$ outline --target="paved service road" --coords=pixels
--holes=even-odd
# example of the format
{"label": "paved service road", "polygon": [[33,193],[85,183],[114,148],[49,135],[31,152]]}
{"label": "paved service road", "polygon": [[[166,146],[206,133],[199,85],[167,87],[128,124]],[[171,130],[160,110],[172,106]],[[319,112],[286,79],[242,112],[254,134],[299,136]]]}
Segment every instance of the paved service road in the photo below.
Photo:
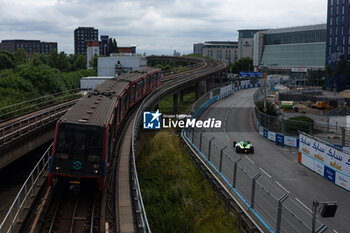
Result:
{"label": "paved service road", "polygon": [[[312,200],[323,201],[337,201],[338,209],[335,217],[324,219],[318,217],[317,227],[321,222],[328,226],[327,232],[350,232],[350,193],[328,181],[297,162],[297,148],[283,148],[264,138],[256,132],[253,123],[252,109],[253,103],[252,97],[257,88],[238,91],[231,96],[212,105],[200,118],[205,119],[212,117],[223,122],[222,130],[206,130],[202,135],[202,152],[208,155],[209,142],[212,138],[210,161],[219,169],[220,152],[225,146],[222,167],[223,173],[231,183],[233,179],[233,162],[242,156],[242,160],[238,162],[236,189],[245,196],[248,203],[251,203],[252,178],[258,173],[262,175],[257,179],[255,199],[255,208],[263,217],[265,221],[275,229],[276,225],[278,199],[285,194],[289,196],[283,204],[281,232],[311,232]],[[236,153],[232,145],[233,141],[248,140],[254,145],[254,154],[241,155]],[[199,148],[200,140],[200,130],[195,133],[194,142]]]}

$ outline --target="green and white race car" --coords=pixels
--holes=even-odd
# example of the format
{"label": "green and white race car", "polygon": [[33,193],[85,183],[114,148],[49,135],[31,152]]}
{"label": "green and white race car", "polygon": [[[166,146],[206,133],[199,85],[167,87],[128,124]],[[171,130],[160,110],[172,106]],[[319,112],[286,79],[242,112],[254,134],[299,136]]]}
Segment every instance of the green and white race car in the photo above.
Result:
{"label": "green and white race car", "polygon": [[252,144],[251,145],[250,141],[237,141],[239,142],[234,141],[233,143],[233,147],[235,148],[237,153],[254,153],[254,148]]}

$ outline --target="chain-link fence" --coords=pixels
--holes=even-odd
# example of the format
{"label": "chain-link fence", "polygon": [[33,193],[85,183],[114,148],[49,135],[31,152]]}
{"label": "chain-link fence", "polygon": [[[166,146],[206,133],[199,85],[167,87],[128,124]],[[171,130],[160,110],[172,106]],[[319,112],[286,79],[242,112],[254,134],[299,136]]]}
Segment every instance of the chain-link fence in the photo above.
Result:
{"label": "chain-link fence", "polygon": [[[255,93],[253,97],[254,103],[254,109],[255,115],[257,119],[261,125],[268,130],[290,136],[294,136],[298,137],[299,135],[298,130],[309,134],[335,145],[344,146],[350,146],[350,140],[347,139],[350,138],[350,128],[346,127],[344,121],[346,121],[346,117],[342,117],[343,121],[336,121],[334,117],[325,115],[321,116],[317,115],[299,113],[297,114],[293,114],[295,118],[295,116],[301,116],[313,119],[313,122],[302,121],[298,120],[291,119],[292,115],[287,113],[282,112],[276,116],[266,114],[257,107],[258,103],[264,100],[264,90],[260,88]],[[273,94],[269,90],[266,95]]]}
{"label": "chain-link fence", "polygon": [[[193,129],[187,131],[187,137],[199,150],[202,156],[229,182],[233,189],[239,193],[248,207],[260,217],[257,217],[276,232],[311,232],[312,213],[307,210],[293,199],[288,197],[288,193],[274,182],[256,166],[243,156],[235,153],[229,153],[226,147],[220,147],[213,133],[200,131]],[[317,222],[316,227],[321,228],[321,223]]]}
{"label": "chain-link fence", "polygon": [[[208,132],[200,129],[190,128],[185,131],[185,139],[197,149],[198,155],[208,162],[215,171],[226,181],[233,191],[239,194],[239,196],[246,205],[246,208],[262,222],[270,232],[312,232],[312,212],[307,209],[294,198],[289,198],[289,192],[275,182],[255,164],[250,161],[246,156],[234,153],[230,153],[228,148],[220,146],[218,133]],[[220,98],[221,94],[219,88],[208,93],[195,103],[190,112],[194,117],[198,116],[211,104]],[[316,225],[317,232],[323,232],[324,225],[317,220]],[[258,95],[254,95],[254,101],[261,97]],[[328,229],[327,232],[332,232]]]}

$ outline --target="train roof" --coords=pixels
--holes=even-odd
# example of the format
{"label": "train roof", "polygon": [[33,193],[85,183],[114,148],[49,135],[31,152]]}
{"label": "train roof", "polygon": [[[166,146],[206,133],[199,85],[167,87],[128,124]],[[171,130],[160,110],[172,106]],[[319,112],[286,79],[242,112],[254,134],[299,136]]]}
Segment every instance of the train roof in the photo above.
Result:
{"label": "train roof", "polygon": [[147,67],[143,67],[135,71],[121,75],[116,77],[116,78],[121,80],[130,81],[128,82],[134,81],[146,74],[148,73],[152,73],[158,70],[160,71],[160,69],[156,68]]}
{"label": "train roof", "polygon": [[123,74],[116,77],[112,79],[108,80],[101,84],[81,98],[61,119],[61,122],[94,125],[101,126],[105,126],[107,125],[118,99],[118,97],[123,91],[127,89],[131,81],[136,80],[141,77],[148,73],[151,73],[159,69],[149,68],[148,67],[135,72]]}

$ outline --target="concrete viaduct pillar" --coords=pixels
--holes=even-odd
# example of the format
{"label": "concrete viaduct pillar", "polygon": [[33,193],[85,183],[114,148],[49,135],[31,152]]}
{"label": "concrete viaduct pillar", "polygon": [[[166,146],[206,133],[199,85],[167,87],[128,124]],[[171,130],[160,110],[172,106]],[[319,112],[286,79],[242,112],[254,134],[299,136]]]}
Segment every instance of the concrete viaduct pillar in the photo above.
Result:
{"label": "concrete viaduct pillar", "polygon": [[173,112],[174,114],[178,113],[178,95],[179,97],[178,93],[177,93],[173,95]]}

